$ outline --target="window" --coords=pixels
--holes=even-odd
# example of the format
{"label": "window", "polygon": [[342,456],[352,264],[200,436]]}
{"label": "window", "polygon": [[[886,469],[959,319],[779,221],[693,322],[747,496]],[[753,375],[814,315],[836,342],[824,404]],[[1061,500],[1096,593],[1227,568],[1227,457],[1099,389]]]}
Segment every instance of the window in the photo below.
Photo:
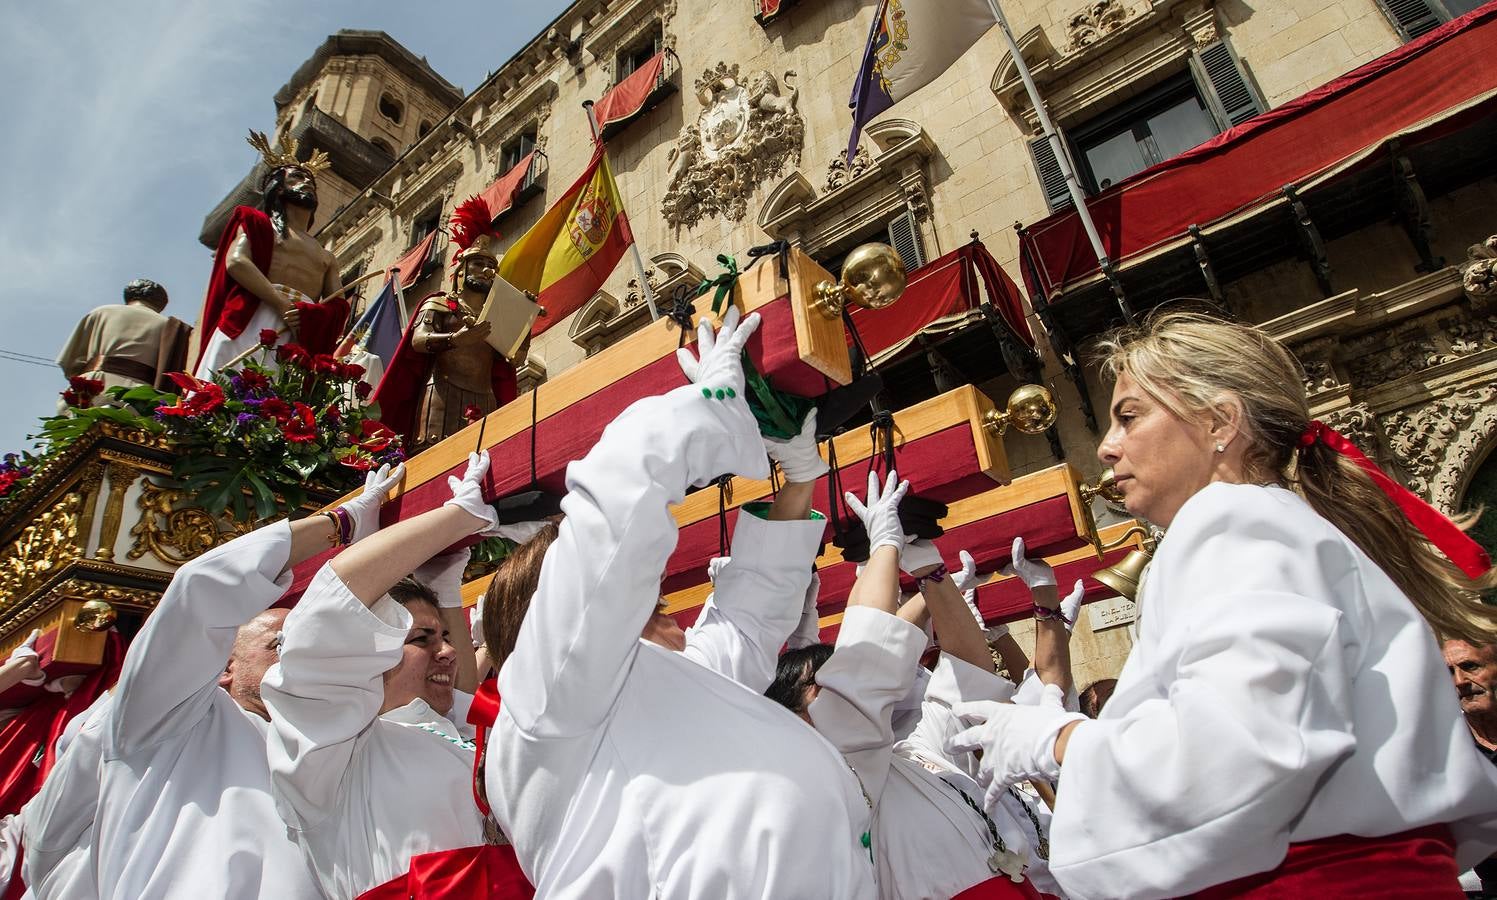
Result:
{"label": "window", "polygon": [[410,246],[413,247],[433,232],[440,228],[441,212],[441,206],[438,202],[416,219],[413,225]]}
{"label": "window", "polygon": [[847,256],[858,246],[871,242],[886,243],[893,247],[909,273],[924,265],[926,261],[922,237],[918,224],[908,211],[901,211],[889,219],[859,231],[855,237],[843,240],[815,255],[816,261],[835,277],[839,277]]}
{"label": "window", "polygon": [[1113,184],[1208,140],[1217,133],[1216,123],[1188,75],[1182,75],[1165,86],[1081,129],[1076,129],[1072,134],[1084,183],[1092,190],[1104,190]]}
{"label": "window", "polygon": [[382,138],[376,136],[369,139],[370,143],[382,152],[392,157],[396,155],[392,146]]}
{"label": "window", "polygon": [[432,130],[433,126],[431,122],[423,119],[418,126],[418,139],[426,136]]}
{"label": "window", "polygon": [[382,93],[378,101],[378,109],[381,115],[398,125],[402,121],[403,113],[403,105],[389,93]]}
{"label": "window", "polygon": [[616,82],[622,81],[661,51],[662,47],[662,33],[658,24],[654,29],[619,53],[617,57]]}
{"label": "window", "polygon": [[1403,39],[1407,41],[1415,39],[1433,30],[1446,21],[1472,11],[1482,5],[1487,0],[1377,0],[1378,4]]}
{"label": "window", "polygon": [[509,171],[535,149],[537,136],[535,127],[530,127],[503,145],[500,152],[499,174],[501,175]]}
{"label": "window", "polygon": [[[1242,63],[1225,39],[1198,48],[1189,58],[1186,70],[1141,96],[1090,120],[1067,127],[1068,149],[1084,191],[1094,193],[1193,148],[1232,127],[1247,121],[1267,108]],[[1042,136],[1030,140],[1031,153],[1050,211],[1072,204],[1065,181],[1048,139]]]}

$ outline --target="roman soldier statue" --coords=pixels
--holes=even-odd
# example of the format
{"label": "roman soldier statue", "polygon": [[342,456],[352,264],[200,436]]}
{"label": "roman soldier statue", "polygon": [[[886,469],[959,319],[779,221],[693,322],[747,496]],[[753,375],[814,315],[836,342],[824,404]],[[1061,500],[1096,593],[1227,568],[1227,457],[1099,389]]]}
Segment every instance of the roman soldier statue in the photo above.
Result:
{"label": "roman soldier statue", "polygon": [[248,142],[260,152],[267,169],[260,182],[262,194],[260,209],[236,206],[220,238],[198,327],[200,353],[194,374],[208,379],[215,370],[237,361],[262,341],[262,333],[275,332],[275,344],[295,341],[314,353],[330,353],[337,343],[348,314],[348,303],[343,299],[336,259],[310,233],[317,202],[316,175],[330,165],[326,152],[318,151],[305,160],[297,159],[298,146],[284,139],[274,148],[263,133],[251,131]]}
{"label": "roman soldier statue", "polygon": [[105,387],[164,386],[166,373],[181,370],[185,364],[189,327],[181,321],[163,314],[168,301],[167,291],[159,283],[146,279],[137,279],[126,285],[123,292],[124,303],[101,306],[91,311],[79,322],[69,340],[57,357],[57,363],[67,378],[82,377],[102,381]]}
{"label": "roman soldier statue", "polygon": [[450,218],[450,234],[454,247],[451,291],[430,294],[421,301],[372,399],[380,408],[381,421],[401,435],[408,452],[414,453],[465,427],[476,415],[486,415],[516,397],[516,372],[510,362],[487,342],[490,325],[477,321],[496,275],[499,234],[493,230],[490,210],[483,198],[474,196],[457,207]]}

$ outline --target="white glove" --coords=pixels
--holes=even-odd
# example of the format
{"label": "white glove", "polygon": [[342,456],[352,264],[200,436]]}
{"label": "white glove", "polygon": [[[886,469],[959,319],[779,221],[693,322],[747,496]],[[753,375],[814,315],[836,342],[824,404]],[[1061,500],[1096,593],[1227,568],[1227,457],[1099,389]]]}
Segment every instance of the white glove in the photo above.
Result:
{"label": "white glove", "polygon": [[1029,779],[1056,780],[1060,773],[1060,763],[1055,760],[1054,749],[1058,733],[1072,722],[1087,721],[1082,714],[1064,711],[1062,692],[1058,686],[1047,685],[1038,706],[1021,706],[990,701],[973,701],[954,704],[952,712],[972,725],[946,740],[946,749],[956,754],[980,749],[982,753],[978,775],[979,782],[987,786],[987,808],[992,812],[1008,787]]}
{"label": "white glove", "polygon": [[439,608],[462,608],[462,575],[471,558],[471,548],[437,555],[417,568],[414,574],[416,580],[429,588],[436,594]]}
{"label": "white glove", "polygon": [[35,629],[22,644],[15,648],[7,659],[7,663],[15,662],[21,659],[29,658],[34,661],[37,669],[37,675],[31,678],[23,679],[21,683],[30,686],[38,686],[44,684],[48,678],[40,668],[39,655],[35,648],[35,644],[41,633],[40,629]]}
{"label": "white glove", "polygon": [[490,458],[487,453],[470,453],[468,466],[462,478],[450,475],[447,480],[453,496],[442,505],[454,506],[462,510],[479,522],[472,532],[487,536],[494,536],[498,524],[497,513],[484,499],[482,493],[482,483],[490,464]]}
{"label": "white glove", "polygon": [[1084,598],[1085,590],[1083,580],[1077,579],[1071,593],[1062,600],[1059,607],[1068,633],[1072,632]]}
{"label": "white glove", "polygon": [[[953,582],[957,590],[965,594],[970,591],[974,592],[979,583],[975,560],[967,550],[963,549],[959,553],[959,559],[961,563],[961,568],[958,573],[953,573]],[[968,600],[969,604],[975,602],[975,598]]]}
{"label": "white glove", "polygon": [[1012,562],[1005,570],[1005,574],[1016,574],[1031,590],[1040,586],[1053,586],[1057,584],[1053,568],[1042,560],[1036,561],[1027,559],[1025,555],[1025,543],[1022,537],[1015,537],[1011,549]]}
{"label": "white glove", "polygon": [[818,602],[821,583],[819,573],[813,569],[804,598],[802,612],[795,629],[786,642],[787,649],[796,649],[815,644],[820,642],[820,631]]}
{"label": "white glove", "polygon": [[470,618],[470,637],[473,648],[476,650],[485,645],[482,617],[483,601],[481,597],[478,602],[473,606]]}
{"label": "white glove", "polygon": [[816,412],[813,408],[808,414],[799,434],[787,440],[772,439],[767,437],[763,439],[768,454],[779,466],[787,481],[793,483],[812,483],[829,471],[829,466],[822,458],[815,438],[816,428]]}
{"label": "white glove", "polygon": [[356,542],[376,532],[379,528],[379,510],[391,490],[403,478],[404,466],[402,462],[392,469],[388,463],[378,469],[367,473],[363,491],[355,498],[342,505],[342,509],[350,516],[353,528],[350,543]]}
{"label": "white glove", "polygon": [[745,384],[741,356],[747,342],[759,325],[761,319],[757,313],[751,313],[740,321],[740,312],[736,306],[731,306],[723,318],[722,327],[715,333],[705,316],[698,324],[697,353],[695,357],[689,348],[684,347],[677,350],[677,359],[688,381],[701,386],[705,396],[715,396],[719,399],[731,399],[742,394]]}
{"label": "white glove", "polygon": [[709,562],[707,571],[709,582],[715,584],[716,580],[720,573],[731,561],[731,556],[720,556],[712,558]]}
{"label": "white glove", "polygon": [[906,542],[899,556],[899,566],[904,573],[914,577],[916,572],[940,565],[943,561],[938,550],[930,540],[917,539],[910,535],[905,535]]}
{"label": "white glove", "polygon": [[848,507],[863,523],[869,539],[869,558],[880,546],[890,546],[901,553],[906,542],[906,536],[899,518],[898,507],[908,489],[908,481],[897,481],[897,473],[891,469],[881,492],[876,471],[869,471],[867,501],[866,505],[849,492],[844,495]]}

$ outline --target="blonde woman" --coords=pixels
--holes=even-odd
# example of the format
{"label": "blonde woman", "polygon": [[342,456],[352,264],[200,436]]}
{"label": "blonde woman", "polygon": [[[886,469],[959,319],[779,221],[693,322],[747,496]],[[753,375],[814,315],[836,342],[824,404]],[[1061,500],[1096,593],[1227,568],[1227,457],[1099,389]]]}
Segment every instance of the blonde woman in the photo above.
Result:
{"label": "blonde woman", "polygon": [[1456,873],[1497,848],[1497,772],[1477,751],[1460,716],[1433,632],[1491,640],[1494,618],[1469,591],[1492,581],[1489,561],[1457,528],[1401,490],[1335,432],[1310,419],[1298,364],[1282,345],[1255,328],[1177,312],[1104,342],[1104,370],[1115,379],[1110,428],[1097,455],[1116,471],[1130,513],[1167,528],[1140,596],[1140,635],[1109,703],[1096,722],[1058,708],[972,704],[960,711],[977,724],[951,743],[984,750],[982,775],[994,786],[1034,776],[1061,779],[1052,827],[1052,874],[1070,897],[1301,896],[1316,890],[1338,896],[1462,897]]}

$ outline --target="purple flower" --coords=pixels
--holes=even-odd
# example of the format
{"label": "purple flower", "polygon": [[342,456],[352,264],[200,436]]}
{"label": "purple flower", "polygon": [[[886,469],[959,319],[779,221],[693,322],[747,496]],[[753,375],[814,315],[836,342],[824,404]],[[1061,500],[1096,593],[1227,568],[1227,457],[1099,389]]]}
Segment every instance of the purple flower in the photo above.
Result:
{"label": "purple flower", "polygon": [[247,427],[254,424],[258,418],[255,414],[247,412],[242,412],[236,415],[236,423],[242,427]]}

